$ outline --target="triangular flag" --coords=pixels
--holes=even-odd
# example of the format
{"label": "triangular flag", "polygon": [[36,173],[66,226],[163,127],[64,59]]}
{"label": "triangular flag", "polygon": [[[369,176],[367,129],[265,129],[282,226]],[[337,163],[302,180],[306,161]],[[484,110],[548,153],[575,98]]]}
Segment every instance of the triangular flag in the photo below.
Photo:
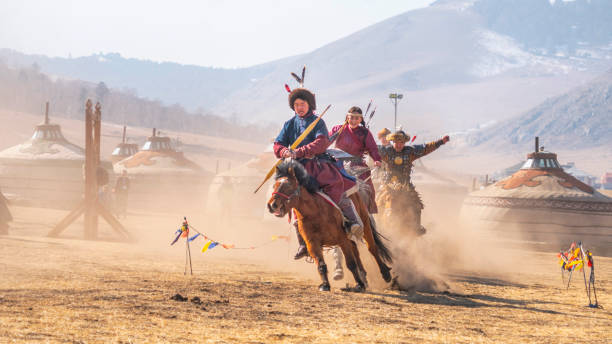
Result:
{"label": "triangular flag", "polygon": [[180,237],[181,237],[182,231],[180,230],[179,229],[176,233],[177,235],[173,241],[172,241],[170,245],[172,245],[177,242]]}
{"label": "triangular flag", "polygon": [[203,253],[210,249],[214,248],[215,246],[219,245],[219,243],[211,241],[210,241],[206,243],[202,249],[202,253]]}

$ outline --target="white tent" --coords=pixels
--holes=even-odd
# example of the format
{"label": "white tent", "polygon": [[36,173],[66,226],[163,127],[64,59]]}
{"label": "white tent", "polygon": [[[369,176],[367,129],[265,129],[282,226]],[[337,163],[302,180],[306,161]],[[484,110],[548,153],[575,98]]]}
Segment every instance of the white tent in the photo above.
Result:
{"label": "white tent", "polygon": [[483,189],[472,192],[465,200],[462,209],[462,218],[470,223],[505,236],[543,243],[551,247],[567,245],[572,241],[582,240],[590,247],[597,246],[604,250],[612,249],[612,199],[600,193],[591,187],[565,172],[557,160],[557,154],[537,151],[529,154],[521,169],[509,177],[488,186]]}
{"label": "white tent", "polygon": [[183,153],[174,150],[168,137],[157,136],[154,128],[153,134],[145,143],[140,151],[129,157],[114,164],[114,170],[117,175],[121,174],[124,170],[128,172],[128,176],[131,181],[131,186],[128,199],[131,207],[177,208],[188,207],[201,209],[205,204],[208,185],[212,177],[212,173],[206,171],[194,162],[186,158]]}
{"label": "white tent", "polygon": [[[85,157],[84,149],[71,143],[64,138],[59,125],[50,123],[46,114],[44,122],[36,126],[32,137],[24,143],[8,148],[0,152],[0,185],[5,193],[12,195],[19,201],[29,204],[65,207],[72,207],[82,199],[83,189],[83,168]],[[102,166],[109,171],[112,170],[110,162],[103,161]]]}

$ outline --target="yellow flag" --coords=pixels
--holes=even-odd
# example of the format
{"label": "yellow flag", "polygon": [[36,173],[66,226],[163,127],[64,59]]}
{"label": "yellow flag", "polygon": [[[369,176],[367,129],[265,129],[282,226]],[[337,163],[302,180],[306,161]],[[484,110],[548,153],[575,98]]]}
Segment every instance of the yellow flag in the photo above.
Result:
{"label": "yellow flag", "polygon": [[203,253],[207,251],[212,242],[213,241],[208,241],[203,247],[201,252]]}

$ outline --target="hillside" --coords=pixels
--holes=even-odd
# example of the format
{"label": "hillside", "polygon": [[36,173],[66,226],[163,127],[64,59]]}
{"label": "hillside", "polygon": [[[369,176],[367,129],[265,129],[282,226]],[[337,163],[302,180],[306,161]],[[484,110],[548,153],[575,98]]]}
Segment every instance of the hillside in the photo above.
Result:
{"label": "hillside", "polygon": [[7,50],[0,50],[0,58],[10,65],[31,65],[35,63],[46,73],[96,82],[103,81],[113,89],[129,88],[150,99],[158,99],[165,104],[180,104],[190,110],[201,108],[223,117],[252,122],[271,122],[277,125],[290,115],[283,84],[295,85],[288,73],[308,65],[306,86],[316,90],[320,104],[334,103],[328,122],[339,121],[348,106],[356,104],[364,105],[372,97],[379,108],[374,128],[392,125],[392,107],[387,98],[388,92],[399,91],[406,95],[400,106],[400,124],[416,128],[423,133],[429,132],[462,130],[494,120],[504,120],[535,106],[545,99],[565,92],[610,68],[612,26],[610,3],[603,0],[578,0],[573,2],[541,0],[440,0],[426,8],[407,12],[376,24],[306,54],[285,58],[265,64],[242,69],[222,69],[127,59],[117,54],[100,54],[73,59],[30,56]]}
{"label": "hillside", "polygon": [[207,113],[188,113],[179,103],[167,106],[158,101],[153,101],[139,97],[128,90],[119,90],[110,88],[103,82],[96,84],[84,81],[53,78],[39,71],[36,65],[28,68],[10,68],[0,63],[0,109],[42,115],[45,102],[51,102],[55,117],[82,119],[84,115],[84,104],[87,99],[101,102],[104,110],[105,121],[123,125],[156,128],[231,138],[239,137],[243,140],[259,142],[267,142],[277,127],[244,124]]}
{"label": "hillside", "polygon": [[560,96],[548,99],[539,105],[517,117],[504,121],[466,136],[465,143],[472,146],[487,146],[504,150],[531,147],[535,136],[539,136],[546,146],[569,148],[585,148],[601,146],[612,147],[612,70],[590,82],[574,89]]}

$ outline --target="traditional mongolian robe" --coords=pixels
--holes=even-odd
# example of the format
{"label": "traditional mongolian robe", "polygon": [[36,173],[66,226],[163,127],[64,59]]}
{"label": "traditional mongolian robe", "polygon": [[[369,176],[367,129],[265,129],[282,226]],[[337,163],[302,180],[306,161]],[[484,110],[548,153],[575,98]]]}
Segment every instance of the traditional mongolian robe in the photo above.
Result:
{"label": "traditional mongolian robe", "polygon": [[[362,126],[352,129],[347,125],[337,138],[335,142],[336,147],[360,159],[361,160],[349,162],[351,167],[368,167],[364,160],[366,151],[374,161],[381,161],[381,157],[375,141],[370,131],[366,128]],[[371,189],[370,196],[369,209],[370,213],[377,213],[378,211],[375,200],[375,189],[372,180],[370,170],[358,176],[362,180],[366,180]],[[340,131],[343,125],[337,125],[332,128],[329,134],[331,136]]]}
{"label": "traditional mongolian robe", "polygon": [[[344,178],[325,152],[330,143],[327,128],[323,120],[320,120],[315,127],[307,136],[295,150],[296,156],[299,162],[303,164],[308,173],[316,179],[322,189],[334,202],[338,203],[343,193],[355,185],[353,181]],[[317,116],[310,112],[303,117],[296,115],[285,123],[274,143],[274,153],[278,159],[298,137],[317,117]]]}
{"label": "traditional mongolian robe", "polygon": [[[384,210],[387,217],[393,217],[392,221],[399,221],[400,225],[409,227],[416,231],[419,235],[425,234],[425,229],[421,224],[421,213],[424,206],[419,195],[411,181],[411,174],[414,161],[438,149],[445,141],[439,140],[424,145],[404,146],[402,150],[398,153],[391,145],[380,148],[380,152],[382,159],[387,165],[382,178],[382,186],[380,194],[381,205]],[[394,197],[396,201],[391,201]]]}
{"label": "traditional mongolian robe", "polygon": [[388,165],[382,179],[383,184],[394,183],[398,183],[408,185],[412,185],[411,180],[411,174],[414,161],[438,149],[444,142],[442,139],[422,145],[407,145],[399,152],[396,151],[392,145],[385,146],[379,148],[382,159]]}

